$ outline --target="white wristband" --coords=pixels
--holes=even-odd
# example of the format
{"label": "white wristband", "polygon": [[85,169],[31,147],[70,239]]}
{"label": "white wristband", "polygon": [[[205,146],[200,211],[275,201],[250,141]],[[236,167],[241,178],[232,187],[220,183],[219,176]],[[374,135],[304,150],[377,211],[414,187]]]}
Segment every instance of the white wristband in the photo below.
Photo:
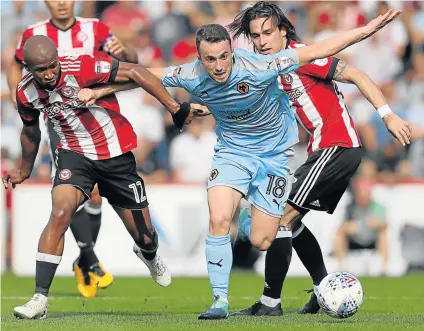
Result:
{"label": "white wristband", "polygon": [[392,111],[388,105],[389,104],[386,104],[381,107],[377,109],[377,111],[381,118],[382,118],[388,114],[392,112]]}

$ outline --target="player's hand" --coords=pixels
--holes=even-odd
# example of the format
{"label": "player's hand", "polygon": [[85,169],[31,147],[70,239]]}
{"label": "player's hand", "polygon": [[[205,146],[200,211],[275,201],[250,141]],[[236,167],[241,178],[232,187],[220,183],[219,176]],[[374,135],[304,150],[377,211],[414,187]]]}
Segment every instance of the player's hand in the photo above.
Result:
{"label": "player's hand", "polygon": [[410,143],[412,131],[410,124],[405,121],[396,114],[391,112],[384,116],[383,120],[389,132],[404,146]]}
{"label": "player's hand", "polygon": [[83,101],[86,105],[87,106],[93,105],[97,99],[101,98],[102,96],[99,90],[92,89],[88,88],[83,88],[78,92],[78,96],[79,100]]}
{"label": "player's hand", "polygon": [[107,42],[106,46],[108,51],[113,57],[123,59],[125,58],[126,50],[127,50],[125,46],[121,43],[121,41],[114,36],[112,36]]}
{"label": "player's hand", "polygon": [[385,15],[380,15],[376,18],[369,22],[365,27],[367,31],[368,36],[372,35],[373,34],[381,29],[389,23],[398,17],[402,12],[401,10],[395,10],[391,9],[384,14]]}
{"label": "player's hand", "polygon": [[9,188],[9,183],[13,184],[12,185],[12,188],[15,188],[16,185],[21,183],[26,180],[29,176],[29,175],[22,173],[21,170],[13,169],[9,171],[2,177],[3,184],[6,190],[7,189]]}
{"label": "player's hand", "polygon": [[202,117],[206,116],[211,115],[211,113],[209,109],[206,106],[198,104],[192,103],[190,105],[193,110],[194,108],[194,117]]}

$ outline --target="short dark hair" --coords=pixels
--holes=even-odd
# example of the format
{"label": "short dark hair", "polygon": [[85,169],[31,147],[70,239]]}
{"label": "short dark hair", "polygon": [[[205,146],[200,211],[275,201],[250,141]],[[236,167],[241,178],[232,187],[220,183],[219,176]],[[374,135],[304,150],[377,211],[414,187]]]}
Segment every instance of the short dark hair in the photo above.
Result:
{"label": "short dark hair", "polygon": [[231,38],[226,28],[221,25],[217,24],[207,24],[209,25],[204,25],[199,28],[196,33],[196,48],[199,53],[199,48],[201,41],[205,41],[211,43],[217,43],[223,41],[228,40],[231,47]]}
{"label": "short dark hair", "polygon": [[265,1],[260,1],[251,7],[247,8],[238,14],[232,23],[228,25],[228,27],[234,38],[238,38],[241,34],[249,38],[251,37],[250,26],[250,22],[255,19],[260,18],[264,18],[271,19],[274,26],[278,27],[280,31],[283,27],[287,32],[287,39],[296,41],[300,42],[300,38],[297,35],[295,28],[289,20],[284,14],[282,10],[276,5]]}

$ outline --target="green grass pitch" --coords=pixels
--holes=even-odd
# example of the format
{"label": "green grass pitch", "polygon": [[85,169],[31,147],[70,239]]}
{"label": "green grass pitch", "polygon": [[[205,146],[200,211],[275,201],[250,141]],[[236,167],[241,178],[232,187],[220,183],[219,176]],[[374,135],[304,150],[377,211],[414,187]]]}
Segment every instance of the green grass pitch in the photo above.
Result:
{"label": "green grass pitch", "polygon": [[[309,299],[303,290],[310,287],[310,281],[305,278],[289,278],[285,283],[283,304],[285,315],[281,317],[247,318],[231,317],[227,320],[215,321],[197,321],[197,315],[207,309],[211,303],[211,292],[207,278],[174,278],[170,288],[161,288],[149,278],[117,278],[110,288],[98,292],[98,297],[84,300],[77,295],[75,279],[59,277],[54,280],[50,295],[48,319],[43,321],[31,321],[15,320],[12,311],[14,306],[25,303],[32,294],[34,283],[33,278],[20,278],[10,275],[3,275],[1,287],[1,322],[2,330],[38,330],[42,331],[93,330],[167,330],[316,330],[385,330],[424,330],[424,274],[415,274],[400,278],[361,278],[366,298],[362,309],[350,319],[342,320],[333,319],[323,314],[308,316],[298,316],[294,311]],[[234,311],[248,306],[258,299],[262,289],[263,281],[259,276],[249,273],[234,272],[231,278],[230,287],[230,310]]]}

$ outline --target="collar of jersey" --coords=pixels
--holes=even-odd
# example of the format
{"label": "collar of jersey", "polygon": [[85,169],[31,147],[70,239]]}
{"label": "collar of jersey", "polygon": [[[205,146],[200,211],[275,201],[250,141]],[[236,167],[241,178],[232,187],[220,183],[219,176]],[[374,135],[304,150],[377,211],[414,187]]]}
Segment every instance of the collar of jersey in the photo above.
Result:
{"label": "collar of jersey", "polygon": [[57,26],[53,23],[53,19],[50,19],[50,24],[57,29],[63,32],[65,32],[71,29],[72,29],[77,22],[77,19],[74,17],[73,16],[74,21],[72,25],[68,28],[66,29],[62,29]]}

